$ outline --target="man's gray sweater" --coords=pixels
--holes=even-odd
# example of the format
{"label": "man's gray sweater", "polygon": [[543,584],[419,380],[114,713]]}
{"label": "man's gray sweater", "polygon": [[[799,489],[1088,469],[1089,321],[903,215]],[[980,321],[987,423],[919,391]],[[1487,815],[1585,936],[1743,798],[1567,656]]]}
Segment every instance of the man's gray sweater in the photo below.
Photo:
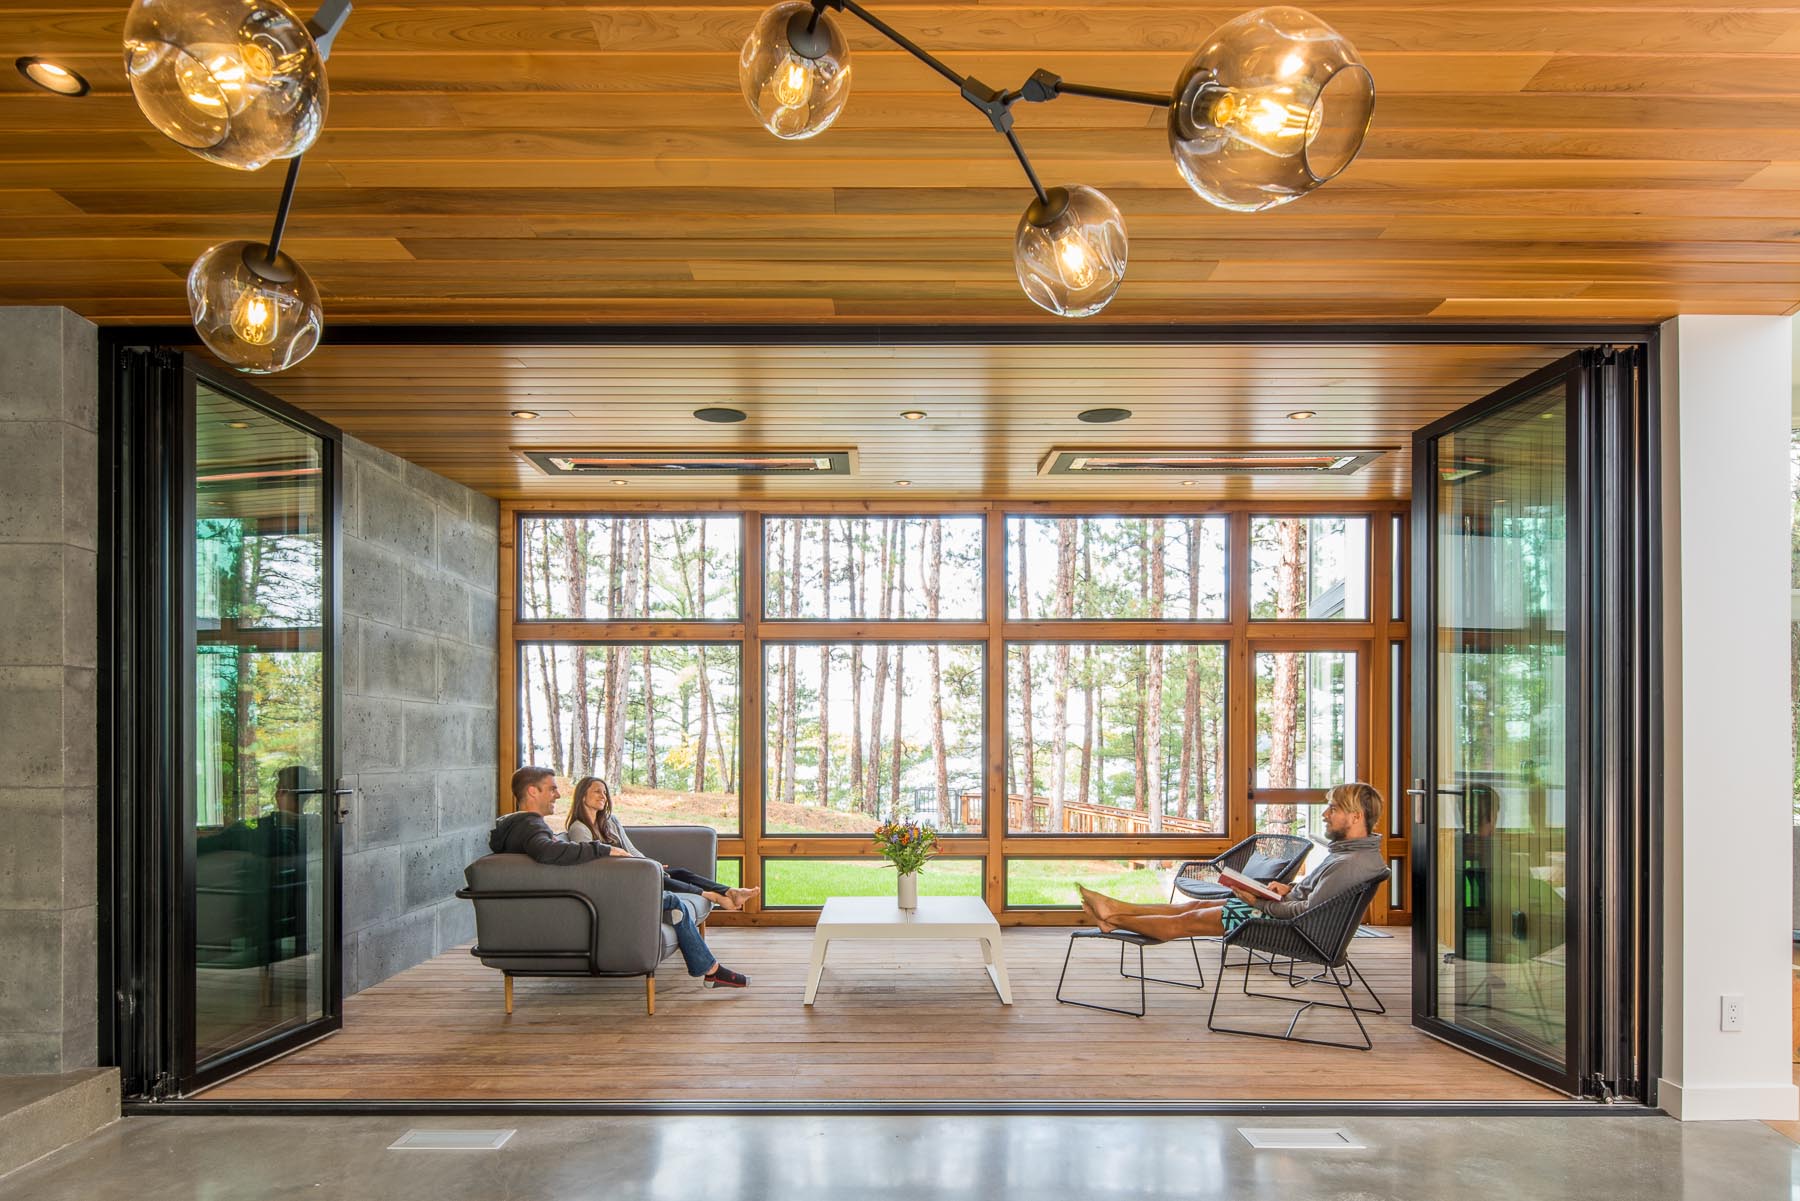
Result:
{"label": "man's gray sweater", "polygon": [[1332,844],[1325,860],[1293,888],[1285,898],[1277,901],[1258,900],[1254,907],[1269,917],[1284,919],[1298,917],[1309,909],[1345,893],[1353,891],[1387,874],[1388,868],[1382,854],[1382,838],[1377,834],[1362,838],[1348,839]]}

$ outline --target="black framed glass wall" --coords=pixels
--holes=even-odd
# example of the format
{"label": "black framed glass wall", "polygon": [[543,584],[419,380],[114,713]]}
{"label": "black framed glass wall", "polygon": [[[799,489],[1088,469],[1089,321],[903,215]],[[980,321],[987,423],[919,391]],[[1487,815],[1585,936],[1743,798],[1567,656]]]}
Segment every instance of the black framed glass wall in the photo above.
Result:
{"label": "black framed glass wall", "polygon": [[114,450],[106,596],[113,620],[105,635],[111,677],[107,771],[117,799],[107,823],[113,904],[106,923],[112,991],[130,999],[112,1030],[113,1052],[132,1094],[193,1090],[331,1032],[341,1021],[341,820],[336,798],[339,449],[338,432],[191,358],[168,351],[119,351],[105,422]]}
{"label": "black framed glass wall", "polygon": [[[1390,740],[1397,715],[1390,671],[1373,669],[1370,648],[1405,644],[1406,624],[1385,601],[1393,589],[1391,522],[1404,517],[1400,503],[1119,505],[1105,511],[1074,505],[826,503],[760,511],[749,505],[503,505],[513,538],[503,540],[503,672],[502,774],[531,759],[573,778],[590,770],[614,776],[626,820],[694,820],[713,826],[747,884],[777,882],[792,906],[728,919],[769,925],[809,921],[807,868],[848,888],[857,871],[879,871],[867,835],[892,814],[935,825],[962,875],[1009,921],[1067,921],[1075,898],[1062,879],[1108,879],[1149,895],[1180,860],[1222,852],[1285,804],[1301,828],[1334,773],[1354,772],[1390,791]],[[1275,788],[1268,731],[1258,735],[1258,669],[1293,661],[1298,687],[1276,690],[1290,709],[1287,760],[1303,763],[1302,780]],[[1294,614],[1261,611],[1256,588],[1304,598]],[[1390,854],[1405,865],[1405,829],[1390,832]],[[1292,542],[1304,553],[1257,557]]]}

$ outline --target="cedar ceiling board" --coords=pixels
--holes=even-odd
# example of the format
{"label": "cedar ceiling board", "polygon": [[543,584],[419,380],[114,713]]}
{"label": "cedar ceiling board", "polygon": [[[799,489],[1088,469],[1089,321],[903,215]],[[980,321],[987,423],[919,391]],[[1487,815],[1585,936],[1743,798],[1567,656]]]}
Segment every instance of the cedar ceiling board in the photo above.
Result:
{"label": "cedar ceiling board", "polygon": [[[1565,355],[1568,346],[1545,344],[1157,344],[1105,343],[914,345],[326,345],[291,372],[257,381],[264,389],[370,443],[492,496],[504,498],[740,502],[863,499],[935,501],[973,499],[1205,502],[1218,499],[1374,500],[1409,494],[1411,431]],[[1038,467],[1051,449],[1076,448],[1379,448],[1385,453],[1352,476],[1201,478],[1190,488],[1175,478],[1042,478]],[[518,449],[857,450],[858,468],[852,477],[632,479],[622,488],[602,478],[552,479],[528,463]],[[750,420],[730,427],[700,423],[691,410],[720,403],[745,409]],[[1093,427],[1074,419],[1083,408],[1114,405],[1134,410],[1128,423]],[[902,421],[899,411],[917,407],[929,413],[923,422]],[[543,413],[530,423],[509,416],[514,408]],[[1286,417],[1300,408],[1319,414],[1305,423]]]}
{"label": "cedar ceiling board", "polygon": [[[303,173],[290,244],[320,284],[330,321],[343,323],[1046,322],[1010,280],[1010,240],[1025,193],[1006,149],[943,81],[847,17],[858,86],[838,126],[814,141],[783,145],[757,129],[736,93],[735,50],[761,6],[686,0],[594,6],[378,0],[357,5],[334,50],[332,113]],[[1650,321],[1685,312],[1784,313],[1800,301],[1800,10],[1778,3],[1460,0],[1312,0],[1367,56],[1380,96],[1365,152],[1342,178],[1286,209],[1252,216],[1212,211],[1179,185],[1154,111],[1073,98],[1020,108],[1019,131],[1047,178],[1089,182],[1115,197],[1135,238],[1132,271],[1104,322],[1543,320]],[[0,44],[62,58],[90,75],[96,91],[77,101],[36,92],[11,72],[0,83],[0,302],[61,303],[106,323],[166,323],[184,318],[183,272],[205,244],[265,231],[280,185],[279,170],[240,175],[187,156],[144,123],[123,86],[119,0],[0,1]],[[961,69],[1012,87],[1039,65],[1087,83],[1153,87],[1240,6],[1153,0],[955,4],[889,0],[877,9]]]}

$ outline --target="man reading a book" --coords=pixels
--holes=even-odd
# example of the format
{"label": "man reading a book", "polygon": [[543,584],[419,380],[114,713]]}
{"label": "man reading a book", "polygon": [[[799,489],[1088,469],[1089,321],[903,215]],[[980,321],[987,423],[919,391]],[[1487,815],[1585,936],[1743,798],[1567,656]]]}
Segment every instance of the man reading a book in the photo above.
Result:
{"label": "man reading a book", "polygon": [[1324,861],[1297,885],[1263,884],[1264,893],[1252,891],[1246,878],[1221,877],[1236,895],[1223,901],[1198,899],[1151,905],[1127,903],[1081,887],[1083,912],[1104,931],[1122,929],[1161,941],[1189,937],[1226,935],[1254,917],[1295,918],[1311,907],[1357,889],[1388,873],[1379,835],[1375,834],[1384,803],[1378,791],[1365,782],[1338,785],[1328,792],[1323,817],[1330,849]]}

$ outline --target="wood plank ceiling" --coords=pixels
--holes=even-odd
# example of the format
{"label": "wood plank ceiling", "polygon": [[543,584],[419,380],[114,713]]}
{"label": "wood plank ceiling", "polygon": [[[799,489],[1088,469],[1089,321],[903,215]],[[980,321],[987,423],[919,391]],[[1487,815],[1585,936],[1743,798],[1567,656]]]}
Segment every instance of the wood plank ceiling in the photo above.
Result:
{"label": "wood plank ceiling", "polygon": [[[305,166],[289,244],[321,284],[331,322],[1050,321],[1020,296],[1010,261],[1011,234],[1028,194],[1005,147],[940,79],[846,18],[855,49],[855,92],[839,125],[812,142],[782,145],[756,126],[738,94],[735,53],[759,6],[683,0],[581,7],[547,1],[374,0],[358,5],[333,54],[328,129]],[[1070,98],[1020,111],[1019,131],[1049,181],[1089,182],[1119,202],[1134,240],[1126,287],[1099,321],[1396,320],[1644,320],[1697,312],[1784,313],[1800,302],[1800,14],[1792,5],[1679,0],[1309,0],[1365,53],[1380,95],[1364,155],[1331,186],[1280,211],[1247,216],[1212,210],[1185,189],[1168,160],[1159,112]],[[125,90],[119,47],[125,0],[0,2],[0,51],[51,56],[88,74],[95,92],[78,100],[37,92],[10,70],[0,82],[0,302],[61,303],[108,322],[184,321],[183,276],[196,254],[219,239],[264,236],[281,183],[280,168],[244,175],[194,159],[152,131]],[[978,4],[883,0],[877,10],[959,68],[1013,87],[1040,64],[1081,82],[1161,88],[1211,29],[1243,8],[1158,0],[1009,0]]]}
{"label": "wood plank ceiling", "polygon": [[[1212,499],[1386,499],[1409,495],[1411,431],[1563,356],[1569,347],[1544,344],[1189,344],[1073,341],[1031,344],[325,346],[289,373],[257,381],[278,396],[412,462],[499,498],[595,498],[607,503],[856,499],[897,502],[974,499],[1191,502]],[[1046,453],[1055,448],[1133,448],[1163,451],[1186,448],[1376,448],[1382,455],[1350,476],[1200,477],[1191,488],[1174,477],[1083,478],[1037,474]],[[548,478],[523,458],[524,448],[575,450],[857,450],[857,471],[848,477],[666,478]],[[1096,406],[1121,406],[1134,414],[1120,425],[1084,425],[1075,415]],[[709,405],[736,406],[749,416],[734,426],[702,423],[691,411]],[[540,413],[535,421],[512,418],[515,408]],[[928,416],[915,422],[899,415],[916,408]]]}

